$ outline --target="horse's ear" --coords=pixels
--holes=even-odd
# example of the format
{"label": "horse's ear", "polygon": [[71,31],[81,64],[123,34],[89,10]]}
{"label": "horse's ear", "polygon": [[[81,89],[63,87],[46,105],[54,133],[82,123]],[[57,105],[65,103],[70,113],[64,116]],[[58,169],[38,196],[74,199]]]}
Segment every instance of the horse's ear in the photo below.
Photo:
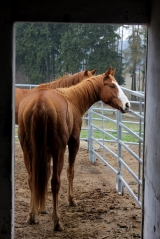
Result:
{"label": "horse's ear", "polygon": [[88,74],[88,70],[87,68],[84,72],[84,75],[87,76]]}
{"label": "horse's ear", "polygon": [[116,67],[111,73],[111,74],[113,77],[116,71]]}
{"label": "horse's ear", "polygon": [[96,71],[96,69],[95,69],[90,72],[94,75]]}
{"label": "horse's ear", "polygon": [[105,72],[105,76],[108,77],[112,70],[112,66]]}

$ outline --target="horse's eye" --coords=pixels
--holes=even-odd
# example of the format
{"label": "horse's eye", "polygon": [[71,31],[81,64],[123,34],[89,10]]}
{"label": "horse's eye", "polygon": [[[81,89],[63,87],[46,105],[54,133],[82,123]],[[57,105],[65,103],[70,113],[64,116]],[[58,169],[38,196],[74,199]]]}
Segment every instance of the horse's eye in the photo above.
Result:
{"label": "horse's eye", "polygon": [[115,85],[113,84],[109,86],[111,87],[109,88],[115,88]]}

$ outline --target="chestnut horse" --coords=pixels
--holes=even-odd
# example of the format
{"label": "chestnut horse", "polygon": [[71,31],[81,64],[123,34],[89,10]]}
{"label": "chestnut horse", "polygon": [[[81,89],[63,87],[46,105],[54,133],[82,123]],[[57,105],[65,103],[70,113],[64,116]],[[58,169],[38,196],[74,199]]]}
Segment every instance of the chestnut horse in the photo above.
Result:
{"label": "chestnut horse", "polygon": [[75,159],[79,148],[80,134],[82,123],[82,116],[94,103],[101,100],[105,103],[124,113],[128,112],[130,107],[130,103],[128,99],[124,94],[114,77],[115,70],[110,67],[104,74],[94,76],[83,81],[76,85],[69,88],[59,88],[55,90],[44,88],[38,88],[26,95],[22,100],[20,104],[18,119],[19,123],[18,134],[20,142],[24,155],[24,160],[28,173],[28,177],[31,193],[30,207],[27,222],[31,224],[35,223],[35,217],[39,208],[43,207],[47,193],[47,186],[50,173],[50,161],[52,156],[53,162],[51,184],[53,199],[53,212],[54,230],[60,231],[64,229],[60,221],[58,206],[58,197],[60,186],[60,180],[61,172],[63,167],[65,150],[67,145],[69,151],[67,172],[68,184],[68,198],[70,206],[76,205],[73,196],[73,189],[74,167]]}
{"label": "chestnut horse", "polygon": [[[86,71],[79,72],[72,75],[73,74],[68,74],[53,81],[52,82],[40,84],[38,87],[45,86],[52,89],[60,88],[69,87],[72,85],[76,85],[77,84],[83,80],[94,75],[96,71],[96,69],[92,70],[93,71],[88,71],[88,69],[84,70]],[[15,87],[15,124],[18,124],[18,111],[20,102],[24,96],[25,95],[31,90],[29,89],[24,89]]]}

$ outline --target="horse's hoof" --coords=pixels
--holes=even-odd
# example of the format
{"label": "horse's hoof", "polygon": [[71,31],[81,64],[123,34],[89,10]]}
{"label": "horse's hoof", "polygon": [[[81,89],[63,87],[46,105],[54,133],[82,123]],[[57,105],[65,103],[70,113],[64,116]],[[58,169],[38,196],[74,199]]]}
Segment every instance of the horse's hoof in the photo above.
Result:
{"label": "horse's hoof", "polygon": [[36,218],[32,218],[29,216],[28,215],[27,222],[30,226],[31,225],[35,224],[39,224],[39,222],[34,219]]}
{"label": "horse's hoof", "polygon": [[54,226],[54,231],[63,231],[64,229],[65,228],[61,225],[60,221],[59,223],[56,223],[58,224]]}
{"label": "horse's hoof", "polygon": [[41,210],[43,211],[39,211],[39,214],[48,214],[48,211],[46,210]]}
{"label": "horse's hoof", "polygon": [[74,201],[70,202],[69,201],[69,206],[76,207],[77,205],[78,204]]}

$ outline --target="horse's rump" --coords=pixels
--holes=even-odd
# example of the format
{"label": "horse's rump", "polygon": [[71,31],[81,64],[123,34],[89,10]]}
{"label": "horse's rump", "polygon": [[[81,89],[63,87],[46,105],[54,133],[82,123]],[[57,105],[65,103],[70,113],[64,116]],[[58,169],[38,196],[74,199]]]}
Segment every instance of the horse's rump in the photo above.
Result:
{"label": "horse's rump", "polygon": [[[48,117],[47,113],[46,106],[41,98],[36,99],[32,97],[29,102],[27,96],[21,101],[19,115],[19,128],[18,130],[19,138],[24,140],[20,140],[22,148],[28,145],[24,151],[27,155],[23,159],[27,160],[26,164],[30,164],[29,168],[31,169],[31,173],[32,203],[36,210],[41,208],[44,204],[46,197],[47,192],[48,172],[49,163],[50,159],[50,155],[49,151],[47,147],[47,123]],[[30,93],[28,93],[28,94],[30,98]],[[27,99],[25,102],[26,97]],[[33,92],[32,95],[33,97]]]}
{"label": "horse's rump", "polygon": [[[23,158],[28,158],[28,163],[30,164],[32,181],[32,190],[33,196],[32,203],[36,209],[41,208],[45,200],[46,195],[47,191],[47,184],[49,177],[48,173],[49,171],[51,155],[54,156],[54,151],[62,145],[60,144],[66,145],[68,139],[69,133],[63,136],[63,131],[67,126],[66,122],[64,122],[67,118],[68,110],[65,98],[59,93],[51,89],[45,88],[38,88],[30,92],[21,100],[18,118],[19,124],[19,131],[18,133],[22,148],[27,144],[29,145],[27,151],[28,156]],[[63,109],[60,112],[61,107]],[[26,147],[24,151],[26,152]]]}

